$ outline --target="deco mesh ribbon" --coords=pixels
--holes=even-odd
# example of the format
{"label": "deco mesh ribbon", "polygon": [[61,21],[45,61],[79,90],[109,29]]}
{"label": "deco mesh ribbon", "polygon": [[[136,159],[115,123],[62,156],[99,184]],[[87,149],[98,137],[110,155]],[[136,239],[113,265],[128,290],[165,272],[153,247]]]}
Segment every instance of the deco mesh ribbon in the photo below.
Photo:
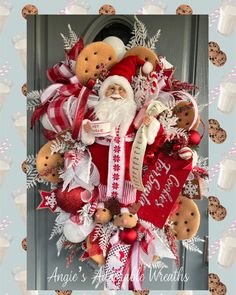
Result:
{"label": "deco mesh ribbon", "polygon": [[31,126],[43,115],[47,112],[50,123],[55,131],[56,132],[60,132],[71,127],[70,121],[68,118],[69,113],[65,111],[63,107],[64,103],[71,97],[77,97],[75,111],[75,115],[73,119],[72,132],[72,139],[77,139],[82,122],[89,94],[90,94],[95,83],[95,81],[91,80],[87,83],[87,86],[83,86],[74,74],[71,63],[75,61],[79,53],[84,47],[82,38],[80,39],[69,52],[66,53],[66,61],[58,63],[48,70],[47,73],[48,78],[53,84],[46,88],[41,95],[41,106],[34,111],[31,121]]}

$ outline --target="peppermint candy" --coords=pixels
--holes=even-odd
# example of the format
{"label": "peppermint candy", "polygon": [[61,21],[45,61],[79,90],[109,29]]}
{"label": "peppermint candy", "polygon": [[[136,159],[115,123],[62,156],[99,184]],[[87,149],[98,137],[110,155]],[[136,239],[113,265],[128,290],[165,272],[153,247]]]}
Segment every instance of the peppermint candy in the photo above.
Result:
{"label": "peppermint candy", "polygon": [[178,151],[179,157],[185,160],[188,160],[192,158],[193,154],[192,150],[188,147],[184,147]]}

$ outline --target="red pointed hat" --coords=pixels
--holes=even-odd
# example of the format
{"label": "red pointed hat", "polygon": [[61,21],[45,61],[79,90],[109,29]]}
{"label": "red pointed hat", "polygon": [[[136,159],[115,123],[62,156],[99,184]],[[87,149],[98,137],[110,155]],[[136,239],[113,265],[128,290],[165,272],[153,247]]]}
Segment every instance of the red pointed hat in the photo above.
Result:
{"label": "red pointed hat", "polygon": [[102,84],[99,93],[99,95],[104,95],[105,91],[106,91],[108,86],[112,84],[118,84],[122,86],[126,91],[128,95],[128,97],[133,99],[133,90],[130,84],[131,84],[132,80],[132,77],[135,76],[137,71],[138,67],[142,66],[142,71],[146,74],[150,73],[153,69],[152,65],[150,62],[146,62],[141,59],[137,56],[136,55],[132,55],[123,59],[118,63],[114,65],[110,71],[109,75],[106,79]]}

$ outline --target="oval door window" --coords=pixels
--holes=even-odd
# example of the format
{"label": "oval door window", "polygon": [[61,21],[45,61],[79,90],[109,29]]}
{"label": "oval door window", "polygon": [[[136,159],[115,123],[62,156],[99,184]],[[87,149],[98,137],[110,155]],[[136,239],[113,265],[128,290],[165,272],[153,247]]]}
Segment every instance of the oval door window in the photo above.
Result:
{"label": "oval door window", "polygon": [[94,39],[94,43],[96,41],[101,41],[105,39],[106,37],[111,36],[115,36],[119,38],[123,41],[124,44],[127,44],[129,41],[131,37],[131,33],[132,29],[128,26],[124,24],[118,23],[113,23],[106,26],[98,33]]}

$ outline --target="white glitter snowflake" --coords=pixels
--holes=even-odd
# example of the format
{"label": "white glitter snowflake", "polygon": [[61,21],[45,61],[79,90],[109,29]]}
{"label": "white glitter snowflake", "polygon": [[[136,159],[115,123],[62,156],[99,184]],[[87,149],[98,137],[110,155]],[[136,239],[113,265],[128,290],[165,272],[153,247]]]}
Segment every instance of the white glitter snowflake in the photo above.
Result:
{"label": "white glitter snowflake", "polygon": [[46,205],[50,206],[51,210],[52,209],[56,206],[57,203],[55,194],[54,191],[51,195],[46,197],[46,201],[47,200],[45,204]]}
{"label": "white glitter snowflake", "polygon": [[192,182],[191,180],[187,180],[186,184],[185,182],[184,190],[184,194],[188,195],[190,198],[194,198],[193,197],[198,195],[198,185],[197,185],[193,183]]}

